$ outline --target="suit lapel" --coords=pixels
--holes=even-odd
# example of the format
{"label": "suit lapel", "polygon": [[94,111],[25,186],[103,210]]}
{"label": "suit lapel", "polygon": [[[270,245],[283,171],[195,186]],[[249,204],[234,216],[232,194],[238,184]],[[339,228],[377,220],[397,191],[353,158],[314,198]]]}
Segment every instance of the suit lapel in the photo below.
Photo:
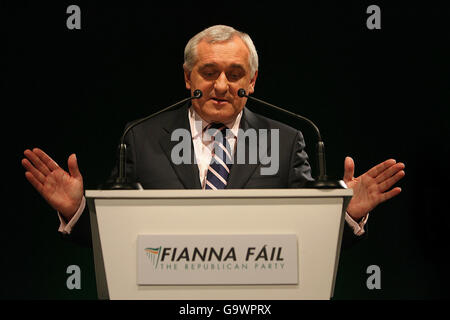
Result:
{"label": "suit lapel", "polygon": [[[188,113],[189,103],[174,112],[174,120],[164,126],[164,131],[162,136],[159,140],[159,143],[173,169],[180,181],[186,189],[201,189],[201,184],[200,184],[198,167],[195,161],[195,155],[192,140],[191,132],[188,117]],[[182,141],[171,141],[171,136],[175,129],[185,129],[188,133],[191,155],[191,164],[186,164],[182,163],[178,165],[174,164],[171,158],[171,154],[174,147]]]}
{"label": "suit lapel", "polygon": [[[245,143],[245,163],[243,164],[237,163],[238,154],[238,149],[236,145],[236,151],[234,155],[234,162],[231,168],[226,189],[239,189],[244,188],[250,178],[254,173],[256,169],[261,165],[258,159],[256,164],[249,164],[250,147],[248,143]],[[243,115],[241,119],[240,130],[241,128],[244,132],[249,129],[255,129],[258,136],[258,131],[259,127],[257,124],[257,120],[253,113],[246,108],[244,108]],[[239,141],[244,142],[240,131],[237,138],[237,144]],[[256,150],[257,153],[259,145],[259,138]]]}

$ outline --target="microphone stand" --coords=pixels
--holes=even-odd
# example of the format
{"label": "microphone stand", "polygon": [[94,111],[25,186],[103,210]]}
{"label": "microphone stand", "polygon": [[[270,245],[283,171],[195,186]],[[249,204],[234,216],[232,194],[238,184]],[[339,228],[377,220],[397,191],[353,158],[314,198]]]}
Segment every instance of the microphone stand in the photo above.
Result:
{"label": "microphone stand", "polygon": [[287,114],[301,120],[306,122],[311,125],[316,133],[318,141],[317,144],[317,157],[318,161],[319,173],[318,177],[313,181],[307,181],[304,188],[331,189],[342,189],[343,187],[340,182],[336,180],[332,180],[328,178],[326,172],[325,149],[324,143],[321,136],[320,132],[317,126],[309,119],[305,117],[279,107],[254,97],[247,95],[244,89],[238,89],[238,96],[247,98]]}
{"label": "microphone stand", "polygon": [[119,149],[119,168],[118,175],[115,180],[111,183],[107,183],[102,186],[102,189],[113,190],[142,190],[143,188],[139,182],[135,181],[128,181],[126,170],[126,152],[127,147],[124,141],[126,135],[133,127],[162,113],[193,99],[198,99],[202,97],[202,92],[198,89],[193,92],[193,96],[184,99],[174,104],[163,109],[148,116],[138,120],[134,122],[127,126],[122,135],[120,140]]}

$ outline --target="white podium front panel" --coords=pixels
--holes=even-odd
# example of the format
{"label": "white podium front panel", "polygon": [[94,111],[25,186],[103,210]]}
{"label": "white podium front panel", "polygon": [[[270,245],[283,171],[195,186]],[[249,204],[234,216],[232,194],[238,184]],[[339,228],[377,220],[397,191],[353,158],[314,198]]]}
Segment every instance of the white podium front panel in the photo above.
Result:
{"label": "white podium front panel", "polygon": [[[332,295],[338,261],[345,208],[352,194],[352,190],[276,189],[257,190],[221,190],[215,191],[193,190],[87,191],[86,195],[93,217],[97,223],[109,298],[114,299],[161,299],[165,300],[182,299],[233,299],[329,299]],[[297,236],[298,260],[298,285],[137,285],[137,243],[138,235],[152,235],[221,235],[258,235],[293,234]],[[95,211],[91,208],[95,201]]]}

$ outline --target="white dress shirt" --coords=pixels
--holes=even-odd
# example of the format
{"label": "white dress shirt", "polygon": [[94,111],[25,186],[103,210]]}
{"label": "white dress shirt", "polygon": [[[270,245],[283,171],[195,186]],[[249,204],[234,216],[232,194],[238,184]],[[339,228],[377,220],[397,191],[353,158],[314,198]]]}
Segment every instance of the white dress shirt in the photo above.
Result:
{"label": "white dress shirt", "polygon": [[[194,150],[199,171],[199,178],[201,183],[202,189],[205,189],[206,179],[208,168],[212,158],[213,144],[213,140],[205,129],[210,124],[203,120],[195,111],[192,107],[189,110],[189,122],[190,124]],[[231,159],[233,157],[236,144],[238,131],[242,114],[242,110],[235,119],[236,120],[224,124],[228,129],[226,138],[231,150]]]}

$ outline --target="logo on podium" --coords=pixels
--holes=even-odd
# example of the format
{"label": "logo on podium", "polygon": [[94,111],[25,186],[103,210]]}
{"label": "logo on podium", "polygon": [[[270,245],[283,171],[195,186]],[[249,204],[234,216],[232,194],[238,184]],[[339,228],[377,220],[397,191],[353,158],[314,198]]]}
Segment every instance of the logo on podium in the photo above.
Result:
{"label": "logo on podium", "polygon": [[148,258],[152,261],[155,268],[157,268],[157,266],[159,258],[159,254],[161,249],[161,247],[157,247],[159,248],[145,248],[145,252],[146,252]]}
{"label": "logo on podium", "polygon": [[275,235],[138,235],[138,276],[137,283],[141,285],[162,284],[282,284],[298,284],[298,267],[297,240],[296,236],[291,234],[281,235]]}

